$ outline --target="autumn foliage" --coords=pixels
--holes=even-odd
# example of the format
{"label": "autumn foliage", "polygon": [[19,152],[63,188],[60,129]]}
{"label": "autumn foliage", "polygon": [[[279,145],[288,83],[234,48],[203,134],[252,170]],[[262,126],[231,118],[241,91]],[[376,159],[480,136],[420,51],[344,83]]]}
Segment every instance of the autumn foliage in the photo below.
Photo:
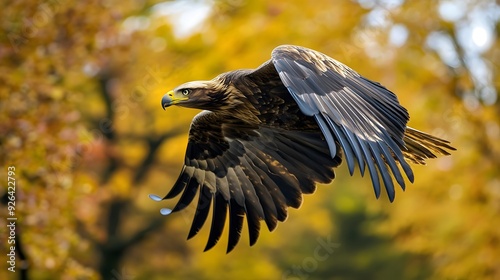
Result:
{"label": "autumn foliage", "polygon": [[[3,203],[0,211],[1,243],[0,279],[500,279],[500,131],[499,74],[498,5],[490,0],[460,1],[286,1],[236,0],[214,1],[37,1],[25,0],[0,3],[0,154]],[[416,182],[397,192],[394,204],[383,197],[375,199],[369,177],[350,176],[345,165],[336,170],[337,177],[331,185],[320,186],[314,195],[307,195],[300,210],[289,210],[290,218],[271,233],[263,231],[257,245],[248,247],[246,227],[240,244],[227,256],[223,245],[202,253],[208,233],[206,227],[193,240],[185,241],[195,209],[194,205],[172,216],[160,216],[160,208],[175,206],[175,201],[153,202],[147,194],[166,194],[176,179],[182,165],[190,121],[197,111],[179,108],[161,109],[161,95],[183,82],[211,78],[223,72],[241,68],[255,68],[268,59],[273,48],[281,44],[303,45],[327,54],[394,91],[412,116],[409,125],[451,141],[458,150],[451,156],[429,161],[427,166],[414,166]],[[8,271],[8,175],[9,166],[15,166],[16,259],[16,273]],[[452,3],[464,8],[467,13],[458,14]]]}

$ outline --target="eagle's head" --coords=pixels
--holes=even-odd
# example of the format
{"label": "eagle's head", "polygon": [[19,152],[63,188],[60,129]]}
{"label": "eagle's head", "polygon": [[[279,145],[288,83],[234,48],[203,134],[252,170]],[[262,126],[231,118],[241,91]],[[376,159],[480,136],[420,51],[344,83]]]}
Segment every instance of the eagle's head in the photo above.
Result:
{"label": "eagle's head", "polygon": [[163,109],[172,105],[177,105],[185,107],[213,111],[227,109],[235,105],[234,98],[234,88],[227,85],[218,80],[215,79],[210,81],[194,81],[185,83],[166,93],[163,97],[161,103]]}

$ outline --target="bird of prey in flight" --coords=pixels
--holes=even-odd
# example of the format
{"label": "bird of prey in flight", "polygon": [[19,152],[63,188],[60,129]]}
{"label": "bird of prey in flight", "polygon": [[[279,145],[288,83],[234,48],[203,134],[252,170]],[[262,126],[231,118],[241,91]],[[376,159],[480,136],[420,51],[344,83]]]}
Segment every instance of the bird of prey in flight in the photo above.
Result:
{"label": "bird of prey in flight", "polygon": [[211,248],[218,242],[228,217],[229,227],[227,252],[231,251],[239,241],[245,218],[248,226],[251,246],[257,241],[262,219],[270,231],[287,218],[287,207],[299,208],[303,194],[313,194],[317,183],[328,184],[335,178],[334,169],[345,159],[351,176],[357,167],[361,174],[369,173],[376,197],[380,196],[382,186],[392,202],[395,196],[394,180],[401,188],[405,188],[405,176],[410,183],[415,178],[409,163],[424,164],[426,159],[448,154],[453,149],[447,141],[406,126],[410,115],[399,102],[395,94],[380,84],[363,77],[347,66],[320,52],[299,46],[283,45],[274,49],[269,60],[256,69],[231,71],[220,75],[209,81],[194,81],[183,84],[164,95],[161,102],[163,109],[172,105],[204,110],[192,120],[184,165],[176,183],[165,197],[150,195],[153,200],[169,199],[181,195],[172,212],[183,210],[198,195],[198,202],[188,239],[197,234],[206,221],[212,207],[211,227],[205,251]]}

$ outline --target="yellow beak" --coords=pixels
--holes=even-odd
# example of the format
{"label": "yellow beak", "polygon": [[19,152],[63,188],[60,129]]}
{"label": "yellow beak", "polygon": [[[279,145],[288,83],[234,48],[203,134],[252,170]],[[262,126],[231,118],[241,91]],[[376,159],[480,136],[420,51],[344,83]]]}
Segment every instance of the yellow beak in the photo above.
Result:
{"label": "yellow beak", "polygon": [[162,99],[161,104],[162,102],[162,107],[165,111],[166,107],[168,107],[172,105],[174,105],[180,102],[188,99],[188,97],[176,97],[174,91],[170,91],[162,97]]}

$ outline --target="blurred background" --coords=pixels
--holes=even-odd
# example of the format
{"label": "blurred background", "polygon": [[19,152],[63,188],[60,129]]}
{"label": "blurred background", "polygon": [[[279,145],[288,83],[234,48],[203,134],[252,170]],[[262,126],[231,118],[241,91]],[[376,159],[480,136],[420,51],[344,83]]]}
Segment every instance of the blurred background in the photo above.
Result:
{"label": "blurred background", "polygon": [[[345,279],[500,279],[500,104],[497,97],[500,88],[499,3],[493,0],[455,0],[427,1],[381,0],[265,1],[261,0],[189,1],[108,0],[100,1],[23,0],[2,2],[0,16],[0,144],[1,178],[2,186],[0,279]],[[307,195],[300,210],[290,209],[289,219],[270,234],[264,229],[257,244],[249,248],[246,227],[240,244],[229,255],[225,253],[227,238],[209,252],[202,252],[209,233],[207,226],[191,241],[186,240],[195,207],[164,217],[159,209],[175,205],[175,201],[154,202],[147,197],[151,192],[162,196],[170,190],[182,166],[190,120],[199,111],[180,108],[161,109],[161,95],[186,81],[210,79],[220,73],[241,68],[254,68],[270,58],[271,49],[281,44],[298,44],[323,52],[394,91],[412,116],[409,125],[451,141],[459,149],[450,156],[429,161],[427,166],[414,166],[416,182],[397,192],[394,204],[384,195],[375,199],[369,177],[350,176],[344,165],[337,170],[337,178],[332,184],[320,186],[314,195]],[[16,273],[8,272],[7,188],[8,170],[15,166],[16,194]]]}

